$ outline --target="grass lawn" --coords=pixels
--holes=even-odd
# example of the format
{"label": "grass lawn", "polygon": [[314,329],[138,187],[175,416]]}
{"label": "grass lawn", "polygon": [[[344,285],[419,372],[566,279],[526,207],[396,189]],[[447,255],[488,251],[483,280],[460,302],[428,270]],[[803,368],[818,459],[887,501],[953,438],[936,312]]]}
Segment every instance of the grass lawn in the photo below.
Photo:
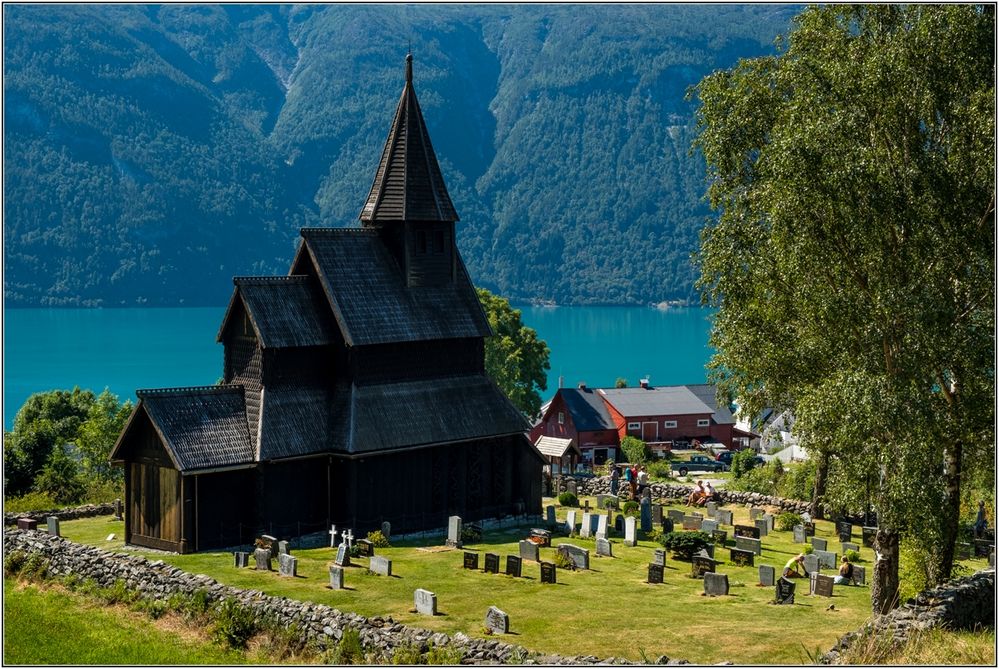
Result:
{"label": "grass lawn", "polygon": [[214,664],[242,664],[248,661],[244,653],[224,649],[178,625],[168,627],[169,620],[154,622],[142,614],[132,612],[122,606],[109,608],[83,596],[54,588],[46,588],[4,579],[4,664],[137,664],[141,665]]}
{"label": "grass lawn", "polygon": [[[293,551],[299,558],[298,579],[233,567],[229,553],[182,555],[135,551],[194,573],[206,574],[225,584],[324,604],[369,616],[391,615],[398,622],[439,631],[482,636],[485,612],[491,604],[510,614],[511,633],[505,640],[539,651],[573,655],[619,656],[650,661],[663,654],[697,663],[778,664],[810,662],[809,656],[828,650],[841,635],[860,626],[870,615],[869,587],[836,587],[832,599],[807,596],[807,580],[799,580],[795,606],[770,606],[774,588],[759,588],[757,567],[738,567],[728,562],[728,549],[716,548],[716,556],[724,560],[718,571],[729,575],[730,596],[715,598],[702,597],[702,581],[689,578],[690,564],[668,558],[664,585],[649,585],[645,581],[656,544],[642,539],[637,547],[624,547],[621,537],[612,532],[614,558],[596,558],[594,541],[556,537],[553,544],[571,543],[591,549],[591,571],[583,572],[558,571],[558,585],[541,585],[538,565],[524,562],[523,579],[463,570],[461,550],[426,550],[414,541],[376,550],[393,561],[393,577],[368,575],[363,558],[345,572],[345,591],[329,591],[327,568],[334,554],[330,548]],[[63,536],[110,550],[122,550],[123,524],[103,517],[62,522]],[[755,562],[779,568],[802,547],[792,543],[792,532],[776,532],[763,539],[763,554]],[[492,532],[466,550],[518,555],[517,541],[528,533],[523,529]],[[415,588],[424,588],[437,593],[440,615],[431,618],[411,613]],[[838,551],[840,545],[832,523],[819,521],[815,532]],[[749,524],[747,507],[733,506],[735,524]],[[870,579],[873,557],[871,549],[861,548],[862,558]],[[542,560],[552,560],[554,548],[541,549]],[[985,559],[969,562],[973,569],[983,568]],[[853,541],[860,545],[860,528],[856,526]],[[113,542],[104,540],[112,531],[118,536]],[[564,519],[566,509],[558,507],[559,520]]]}

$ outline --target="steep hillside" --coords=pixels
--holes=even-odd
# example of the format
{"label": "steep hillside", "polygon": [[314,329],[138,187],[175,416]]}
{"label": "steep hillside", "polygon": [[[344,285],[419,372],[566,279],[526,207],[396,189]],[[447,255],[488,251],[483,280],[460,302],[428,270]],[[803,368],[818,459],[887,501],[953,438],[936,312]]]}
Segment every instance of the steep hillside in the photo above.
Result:
{"label": "steep hillside", "polygon": [[787,29],[794,6],[529,6],[6,5],[4,9],[4,220],[5,296],[7,305],[218,304],[229,295],[231,275],[286,271],[301,225],[355,226],[402,83],[404,52],[412,43],[417,91],[461,221],[458,241],[476,282],[515,299],[580,303],[638,303],[690,297],[692,273],[688,260],[707,212],[702,200],[703,166],[690,152],[692,104],[684,99],[686,89],[711,70],[769,51],[776,33]]}

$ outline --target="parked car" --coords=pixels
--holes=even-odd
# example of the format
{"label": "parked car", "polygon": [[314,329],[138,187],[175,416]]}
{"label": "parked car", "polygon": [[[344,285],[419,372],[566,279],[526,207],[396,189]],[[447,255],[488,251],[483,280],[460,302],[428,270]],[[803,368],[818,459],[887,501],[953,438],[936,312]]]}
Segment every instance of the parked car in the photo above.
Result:
{"label": "parked car", "polygon": [[686,476],[688,472],[695,471],[728,471],[729,465],[704,455],[692,455],[689,461],[683,461],[673,462],[671,466],[671,470],[676,472],[681,476]]}

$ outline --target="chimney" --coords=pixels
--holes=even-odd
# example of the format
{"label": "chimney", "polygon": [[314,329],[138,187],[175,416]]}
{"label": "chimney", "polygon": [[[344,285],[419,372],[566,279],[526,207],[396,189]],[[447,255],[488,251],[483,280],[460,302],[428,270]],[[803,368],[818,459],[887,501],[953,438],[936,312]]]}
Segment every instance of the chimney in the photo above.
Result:
{"label": "chimney", "polygon": [[647,378],[640,379],[640,387],[644,389],[648,389],[649,387],[649,378],[645,377]]}
{"label": "chimney", "polygon": [[586,390],[587,386],[585,381],[580,381],[578,384],[578,388],[581,390]]}
{"label": "chimney", "polygon": [[561,374],[558,378],[558,387],[561,388],[564,386],[564,378]]}

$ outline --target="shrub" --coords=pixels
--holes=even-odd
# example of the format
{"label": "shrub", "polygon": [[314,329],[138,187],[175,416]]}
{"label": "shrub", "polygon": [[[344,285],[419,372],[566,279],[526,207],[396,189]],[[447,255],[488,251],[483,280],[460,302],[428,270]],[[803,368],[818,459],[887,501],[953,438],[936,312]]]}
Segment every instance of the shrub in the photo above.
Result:
{"label": "shrub", "polygon": [[426,663],[429,665],[456,665],[461,664],[463,654],[460,648],[445,645],[439,647],[431,644],[426,656]]}
{"label": "shrub", "polygon": [[844,555],[848,562],[855,563],[860,561],[860,555],[859,551],[850,549],[845,552]]}
{"label": "shrub", "polygon": [[667,480],[671,479],[671,459],[668,455],[666,458],[652,462],[647,465],[647,469],[650,479],[657,480]]}
{"label": "shrub", "polygon": [[110,604],[122,603],[126,604],[130,604],[136,601],[139,597],[139,593],[128,588],[123,580],[117,579],[112,586],[104,588],[100,588],[96,593],[99,598]]}
{"label": "shrub", "polygon": [[16,550],[9,553],[4,560],[4,574],[8,577],[12,577],[19,574],[27,558],[27,554],[24,551]]}
{"label": "shrub", "polygon": [[65,506],[57,503],[50,494],[43,492],[33,491],[20,496],[4,498],[4,511],[10,513],[51,510]]}
{"label": "shrub", "polygon": [[216,641],[234,649],[245,649],[249,640],[257,630],[257,625],[253,611],[239,603],[236,599],[226,598],[216,608],[214,612],[213,636]]}
{"label": "shrub", "polygon": [[622,510],[625,515],[637,516],[640,512],[640,505],[637,501],[629,500],[623,505]]}
{"label": "shrub", "polygon": [[565,553],[560,551],[556,551],[554,557],[553,562],[557,568],[571,570],[575,570],[575,564],[571,558]]}
{"label": "shrub", "polygon": [[367,534],[367,539],[374,547],[385,548],[390,547],[390,543],[389,541],[380,530],[375,530]]}
{"label": "shrub", "polygon": [[775,520],[775,530],[788,531],[792,530],[795,525],[799,525],[803,523],[802,517],[798,514],[791,512],[783,512],[778,515]]}
{"label": "shrub", "polygon": [[48,575],[49,561],[39,553],[33,553],[26,555],[17,567],[17,572],[21,578],[31,581],[40,581],[45,579]]}
{"label": "shrub", "polygon": [[363,661],[364,657],[363,651],[358,630],[351,628],[346,628],[343,632],[341,639],[328,653],[328,657],[324,659],[327,664],[344,665],[354,664]]}
{"label": "shrub", "polygon": [[481,540],[482,536],[482,531],[479,526],[472,524],[466,524],[462,526],[461,538],[464,543],[475,543]]}
{"label": "shrub", "polygon": [[[360,546],[355,543],[350,546],[349,553],[350,557],[355,558],[360,558]],[[464,539],[464,530],[461,537]]]}
{"label": "shrub", "polygon": [[733,455],[731,468],[733,479],[739,479],[754,467],[754,459],[756,455],[752,449],[747,448],[738,451]]}
{"label": "shrub", "polygon": [[132,609],[146,614],[153,619],[156,620],[160,618],[169,610],[169,606],[166,600],[151,598],[139,598],[133,605]]}
{"label": "shrub", "polygon": [[576,495],[567,491],[558,495],[558,502],[560,506],[567,507],[578,507],[579,505],[578,499]]}
{"label": "shrub", "polygon": [[645,536],[649,540],[660,544],[664,535],[662,531],[657,528],[653,528],[653,529],[646,533]]}
{"label": "shrub", "polygon": [[814,552],[814,548],[812,544],[809,543],[804,545],[804,547],[802,551],[803,554],[811,554]]}
{"label": "shrub", "polygon": [[696,531],[675,531],[666,534],[661,537],[660,542],[663,546],[672,552],[674,556],[681,559],[690,560],[699,551],[707,548],[708,545],[712,543],[712,536],[704,532]]}
{"label": "shrub", "polygon": [[395,665],[417,665],[422,663],[423,659],[421,654],[419,645],[413,643],[409,643],[395,648],[392,654],[392,658],[391,663]]}
{"label": "shrub", "polygon": [[621,448],[626,457],[628,462],[635,464],[648,462],[652,457],[652,453],[646,443],[641,440],[629,435],[625,437],[621,440]]}

